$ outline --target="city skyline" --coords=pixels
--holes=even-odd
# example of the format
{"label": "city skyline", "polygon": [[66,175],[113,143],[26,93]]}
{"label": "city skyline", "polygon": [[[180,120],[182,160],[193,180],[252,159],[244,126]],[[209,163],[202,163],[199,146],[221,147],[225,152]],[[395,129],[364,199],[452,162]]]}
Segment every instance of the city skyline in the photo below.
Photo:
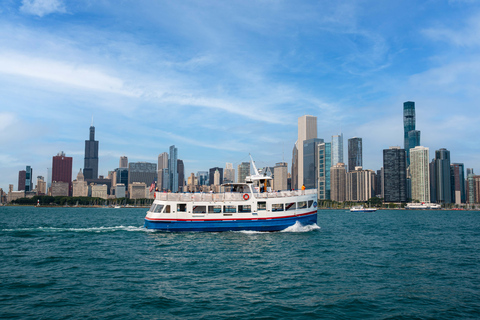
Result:
{"label": "city skyline", "polygon": [[2,99],[0,113],[0,188],[8,190],[8,184],[17,184],[19,171],[30,165],[35,176],[46,176],[52,157],[62,150],[73,159],[73,173],[84,167],[84,149],[92,114],[95,119],[95,139],[99,141],[99,176],[118,167],[119,156],[128,156],[131,162],[157,162],[158,154],[175,144],[184,163],[186,174],[224,166],[225,162],[237,164],[247,160],[250,152],[260,168],[284,161],[291,167],[291,149],[297,139],[297,119],[303,115],[312,115],[318,118],[318,137],[330,143],[330,137],[341,132],[345,140],[357,136],[363,139],[363,167],[378,170],[382,165],[382,150],[403,145],[402,103],[415,101],[416,123],[422,133],[421,144],[433,151],[445,148],[451,152],[451,163],[464,163],[465,167],[480,170],[479,135],[478,81],[480,64],[477,60],[480,8],[479,4],[456,1],[446,3],[388,2],[354,3],[255,3],[203,4],[191,2],[184,4],[155,2],[125,3],[120,7],[113,2],[92,3],[48,0],[18,2],[3,1],[0,12],[0,87]]}

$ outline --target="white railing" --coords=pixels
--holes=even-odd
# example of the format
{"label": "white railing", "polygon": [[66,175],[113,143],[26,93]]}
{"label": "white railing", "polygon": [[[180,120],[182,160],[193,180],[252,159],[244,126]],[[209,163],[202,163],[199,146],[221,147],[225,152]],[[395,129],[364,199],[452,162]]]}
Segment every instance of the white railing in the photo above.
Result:
{"label": "white railing", "polygon": [[[228,193],[230,192],[222,193],[169,193],[155,192],[155,199],[162,201],[192,202],[211,202],[234,201],[243,201],[245,193]],[[284,191],[276,192],[254,193],[254,197],[259,199],[278,198],[291,197],[295,196],[316,194],[318,190],[314,189],[307,189],[309,190],[304,190]],[[252,195],[248,193],[250,199]]]}

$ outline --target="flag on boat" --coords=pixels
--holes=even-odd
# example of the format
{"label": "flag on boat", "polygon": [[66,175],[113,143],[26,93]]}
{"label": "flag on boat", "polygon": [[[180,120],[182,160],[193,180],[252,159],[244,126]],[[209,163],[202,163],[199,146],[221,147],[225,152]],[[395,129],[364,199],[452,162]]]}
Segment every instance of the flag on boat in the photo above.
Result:
{"label": "flag on boat", "polygon": [[151,186],[150,187],[149,192],[152,192],[155,188],[155,182],[152,182]]}

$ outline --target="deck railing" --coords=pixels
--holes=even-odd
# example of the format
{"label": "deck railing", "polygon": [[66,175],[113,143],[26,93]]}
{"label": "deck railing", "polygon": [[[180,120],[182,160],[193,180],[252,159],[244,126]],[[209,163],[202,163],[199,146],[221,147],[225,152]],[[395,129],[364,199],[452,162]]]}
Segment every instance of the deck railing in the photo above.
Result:
{"label": "deck railing", "polygon": [[[233,193],[229,192],[223,193],[168,193],[156,192],[155,197],[157,200],[166,201],[189,202],[212,202],[235,201],[240,201],[245,200],[243,195],[247,194],[250,199],[252,195],[249,193]],[[307,190],[302,190],[286,191],[274,192],[254,193],[254,197],[258,199],[279,198],[306,195],[316,194],[316,189],[309,189]]]}

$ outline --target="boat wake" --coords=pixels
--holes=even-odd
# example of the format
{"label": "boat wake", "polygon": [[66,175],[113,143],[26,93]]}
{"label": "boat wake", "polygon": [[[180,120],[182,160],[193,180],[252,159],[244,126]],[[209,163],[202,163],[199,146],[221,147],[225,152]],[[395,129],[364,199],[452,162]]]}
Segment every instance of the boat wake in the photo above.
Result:
{"label": "boat wake", "polygon": [[315,230],[319,230],[320,228],[317,224],[303,225],[297,221],[295,224],[279,232],[290,232],[295,233],[310,232]]}
{"label": "boat wake", "polygon": [[48,227],[28,228],[6,229],[0,230],[2,232],[84,232],[103,233],[120,231],[124,231],[133,232],[140,231],[144,232],[145,228],[141,227],[127,226],[115,226],[113,227],[103,227],[81,228],[62,228]]}

